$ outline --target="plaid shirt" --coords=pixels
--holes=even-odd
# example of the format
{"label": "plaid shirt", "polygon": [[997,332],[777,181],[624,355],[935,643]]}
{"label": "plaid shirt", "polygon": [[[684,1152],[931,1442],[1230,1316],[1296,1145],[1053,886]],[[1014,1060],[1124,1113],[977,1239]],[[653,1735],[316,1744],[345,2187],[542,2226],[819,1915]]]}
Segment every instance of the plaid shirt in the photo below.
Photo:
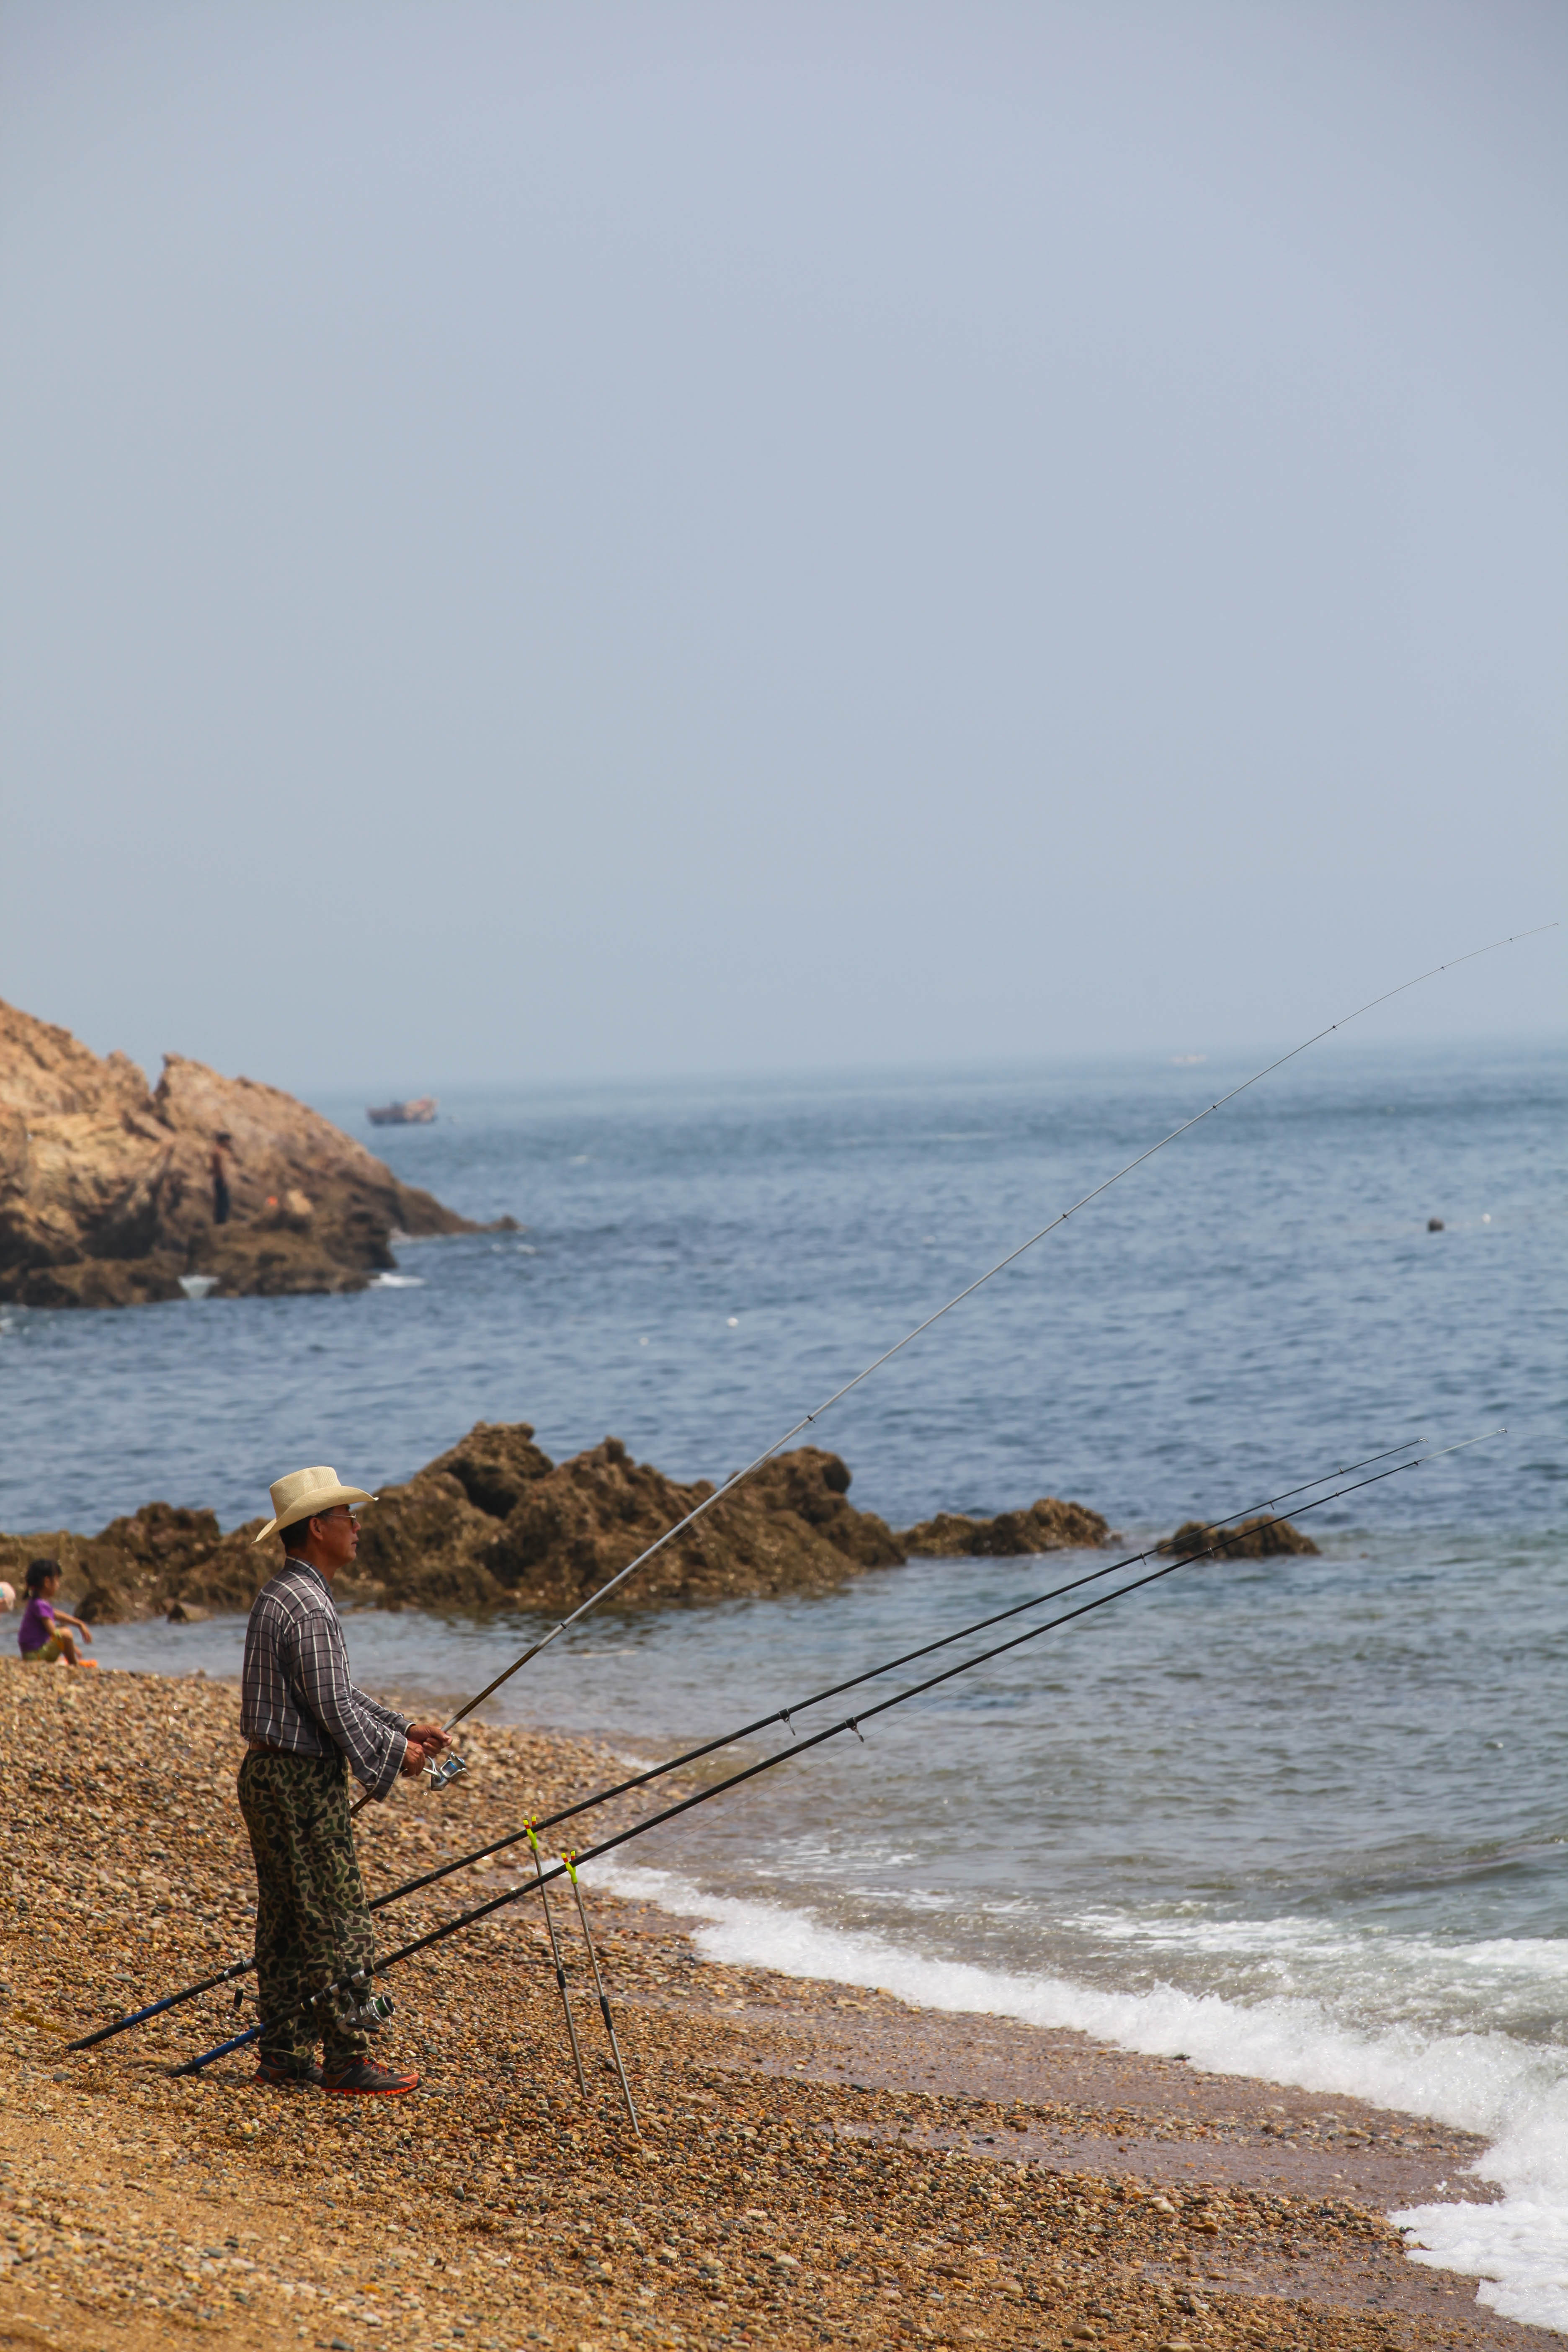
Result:
{"label": "plaid shirt", "polygon": [[289,1555],[282,1570],[263,1587],[250,1611],[242,1668],[242,1730],[247,1738],[289,1753],[326,1758],[336,1749],[346,1755],[353,1773],[374,1797],[384,1797],[394,1785],[401,1768],[409,1720],[353,1685],[341,1623],[326,1581],[309,1563]]}

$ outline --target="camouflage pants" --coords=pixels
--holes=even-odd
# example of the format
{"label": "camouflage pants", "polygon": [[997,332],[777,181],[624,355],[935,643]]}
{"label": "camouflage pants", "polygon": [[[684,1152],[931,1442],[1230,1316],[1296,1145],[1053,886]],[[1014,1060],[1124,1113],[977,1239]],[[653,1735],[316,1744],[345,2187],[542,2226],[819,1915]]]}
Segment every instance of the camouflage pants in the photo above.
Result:
{"label": "camouflage pants", "polygon": [[332,2068],[366,2054],[367,2035],[336,2003],[314,2009],[300,2005],[333,1979],[372,1961],[373,1934],[350,1824],[345,1766],[341,1755],[327,1759],[252,1752],[238,1769],[238,1799],[248,1831],[258,1883],[256,1953],[264,2058],[296,2072],[310,2065],[316,2041],[323,2042],[325,2063]]}

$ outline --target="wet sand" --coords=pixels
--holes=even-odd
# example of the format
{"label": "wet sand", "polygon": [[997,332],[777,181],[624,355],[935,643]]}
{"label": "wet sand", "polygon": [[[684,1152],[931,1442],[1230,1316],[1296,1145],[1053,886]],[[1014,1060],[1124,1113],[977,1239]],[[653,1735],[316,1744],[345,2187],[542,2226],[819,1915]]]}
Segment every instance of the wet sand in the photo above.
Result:
{"label": "wet sand", "polygon": [[[1385,2212],[1416,2201],[1491,2192],[1461,2176],[1480,2143],[1409,2117],[1126,2053],[994,2018],[917,2011],[887,1995],[699,1961],[679,1917],[590,1894],[643,2133],[626,2123],[572,1921],[561,1906],[590,2091],[577,2093],[536,1898],[395,1971],[387,2055],[422,2072],[410,2099],[359,2103],[256,2088],[248,2052],[183,2082],[167,2069],[250,2020],[216,1995],[77,2058],[63,2041],[247,1949],[252,1881],[232,1782],[239,1757],[237,1693],[221,1684],[28,1667],[0,1662],[0,1726],[10,1884],[0,1884],[0,2345],[146,2352],[195,2334],[221,2347],[372,2352],[406,2340],[468,2352],[620,2346],[979,2344],[1009,2347],[1353,2347],[1559,2345],[1476,2304],[1474,2283],[1410,2262]],[[590,1743],[480,1728],[468,1780],[439,1799],[409,1789],[362,1817],[362,1852],[372,1892],[624,1769]],[[384,1914],[400,1939],[506,1880],[493,1864]]]}

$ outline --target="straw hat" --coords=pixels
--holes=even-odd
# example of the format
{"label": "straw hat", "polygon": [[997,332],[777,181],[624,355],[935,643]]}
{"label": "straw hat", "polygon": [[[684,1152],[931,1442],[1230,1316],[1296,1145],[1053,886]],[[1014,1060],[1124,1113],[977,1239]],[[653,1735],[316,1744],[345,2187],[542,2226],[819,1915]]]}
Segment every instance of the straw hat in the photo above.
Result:
{"label": "straw hat", "polygon": [[373,1503],[378,1498],[360,1489],[342,1484],[334,1468],[317,1465],[290,1474],[272,1484],[269,1490],[275,1516],[253,1540],[258,1544],[304,1519],[325,1513],[341,1505],[359,1507]]}

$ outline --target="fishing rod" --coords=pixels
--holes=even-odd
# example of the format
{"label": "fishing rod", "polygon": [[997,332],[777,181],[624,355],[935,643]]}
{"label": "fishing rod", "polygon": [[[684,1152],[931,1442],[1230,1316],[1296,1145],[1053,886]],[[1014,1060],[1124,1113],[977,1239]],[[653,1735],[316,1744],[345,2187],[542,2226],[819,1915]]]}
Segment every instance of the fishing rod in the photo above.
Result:
{"label": "fishing rod", "polygon": [[[542,1879],[540,1888],[553,1970],[563,2011],[572,2054],[580,2093],[586,2098],[587,2088],[571,2003],[567,1979],[557,1939],[547,1890]],[[531,1820],[524,1832],[535,1860],[536,1870],[542,1868],[542,1858],[533,1823]]]}
{"label": "fishing rod", "polygon": [[[1064,1583],[973,1622],[789,1706],[777,1707],[753,1720],[581,1800],[542,1821],[534,1820],[482,1847],[387,1890],[366,1906],[374,1913],[528,1839],[535,1843],[534,1832],[552,1828],[637,1790],[780,1722],[789,1727],[793,1717],[931,1654],[1152,1557],[1156,1547],[1105,1562]],[[67,2045],[68,2053],[88,2049],[247,1974],[256,1967],[253,1958],[241,1960],[136,2011]],[[1210,1525],[1220,1530],[1258,1513],[1278,1512],[1281,1505],[1335,1477],[1343,1477],[1410,1450],[1415,1439],[1308,1480],[1272,1497],[1247,1506]]]}
{"label": "fishing rod", "polygon": [[574,1896],[592,1970],[595,1992],[628,2117],[639,2140],[641,2133],[615,2028],[610,2005],[603,1983],[578,1873],[575,1866],[578,1856],[574,1851],[562,1853],[562,1862],[569,1878]]}
{"label": "fishing rod", "polygon": [[[1172,1559],[1147,1574],[950,1666],[748,1766],[574,1854],[571,1862],[575,1868],[616,1852],[635,1839],[849,1731],[864,1743],[862,1726],[954,1678],[1222,1551],[1228,1540],[1222,1537],[1203,1550]],[[569,1863],[564,1859],[424,1933],[374,1964],[378,1975],[456,1935],[566,1874]],[[1389,1478],[1507,1433],[1501,1427],[1373,1473],[1300,1507],[1298,1517]],[[265,2026],[259,2023],[171,2070],[174,2076],[192,2075],[258,2037]],[[364,1981],[366,1972],[362,1969],[332,1981],[308,1999],[314,2006]]]}
{"label": "fishing rod", "polygon": [[[634,1573],[889,1361],[1045,1238],[1180,1137],[1322,1040],[1385,1003],[1452,969],[1558,926],[1553,922],[1499,940],[1431,969],[1374,997],[1263,1066],[1132,1158],[1006,1254],[798,1420],[739,1471],[732,1473],[706,1497],[523,1651],[508,1666],[448,1717],[442,1729],[448,1733],[512,1676],[628,1580]],[[456,1774],[437,1770],[431,1784],[440,1786]],[[356,1813],[369,1799],[362,1796],[352,1810]]]}

